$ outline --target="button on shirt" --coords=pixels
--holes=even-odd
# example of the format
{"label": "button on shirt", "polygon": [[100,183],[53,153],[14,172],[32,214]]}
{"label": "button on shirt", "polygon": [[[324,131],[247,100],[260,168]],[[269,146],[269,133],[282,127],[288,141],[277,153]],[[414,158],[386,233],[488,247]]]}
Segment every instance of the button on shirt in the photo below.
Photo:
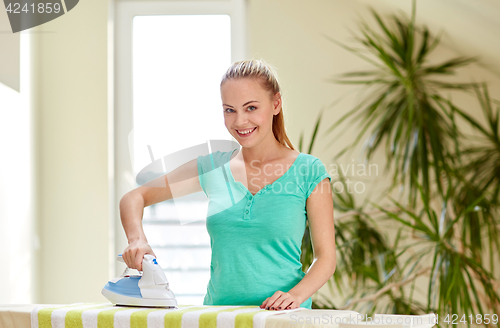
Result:
{"label": "button on shirt", "polygon": [[[217,151],[204,156],[199,156],[197,160],[200,185],[209,200],[208,205],[206,225],[210,238],[212,254],[209,279],[203,305],[260,305],[277,291],[287,292],[299,283],[305,275],[300,261],[302,240],[307,221],[306,201],[318,183],[326,178],[332,180],[322,162],[310,154],[300,153],[291,166],[284,166],[282,175],[272,183],[265,186],[254,195],[240,182],[235,180],[230,169],[229,161],[236,149],[226,152]],[[299,306],[311,309],[312,299],[308,298]]]}

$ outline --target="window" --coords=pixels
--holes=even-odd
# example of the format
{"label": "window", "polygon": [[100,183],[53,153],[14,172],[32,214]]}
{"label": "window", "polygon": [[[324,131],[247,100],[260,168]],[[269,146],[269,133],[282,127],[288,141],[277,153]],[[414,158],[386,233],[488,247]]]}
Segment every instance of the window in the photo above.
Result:
{"label": "window", "polygon": [[[233,1],[208,1],[195,2],[185,1],[161,1],[144,3],[139,1],[120,1],[116,3],[115,83],[116,95],[114,108],[115,124],[115,179],[114,248],[119,254],[128,244],[120,222],[118,202],[125,193],[137,187],[136,176],[144,167],[159,158],[213,139],[233,140],[224,125],[219,86],[222,75],[233,61],[245,58],[244,49],[244,29],[243,0]],[[145,233],[156,254],[179,304],[202,304],[210,274],[210,240],[205,225],[208,200],[203,192],[194,194],[153,205],[144,209],[143,224]],[[117,264],[114,277],[123,270],[123,265]]]}

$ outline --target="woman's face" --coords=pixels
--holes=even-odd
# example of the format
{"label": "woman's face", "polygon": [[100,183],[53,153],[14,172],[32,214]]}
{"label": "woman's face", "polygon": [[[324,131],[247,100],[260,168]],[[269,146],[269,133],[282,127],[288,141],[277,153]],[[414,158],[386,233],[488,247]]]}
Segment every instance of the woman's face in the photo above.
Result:
{"label": "woman's face", "polygon": [[228,130],[240,144],[243,147],[252,147],[262,142],[273,141],[268,138],[275,138],[272,132],[272,127],[273,115],[278,114],[281,109],[281,95],[278,93],[271,99],[268,92],[261,87],[257,80],[249,78],[242,78],[244,79],[229,80],[223,83],[221,87],[221,95],[223,106],[225,125]]}

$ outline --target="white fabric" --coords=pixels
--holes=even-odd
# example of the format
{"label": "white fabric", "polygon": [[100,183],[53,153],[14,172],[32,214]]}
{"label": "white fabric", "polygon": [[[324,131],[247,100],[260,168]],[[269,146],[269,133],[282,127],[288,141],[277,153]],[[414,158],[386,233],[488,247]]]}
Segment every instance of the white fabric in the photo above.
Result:
{"label": "white fabric", "polygon": [[[82,320],[83,328],[97,328],[98,324],[98,316],[100,312],[117,308],[109,303],[95,304],[89,304],[77,303],[52,310],[51,323],[53,328],[65,328],[65,319],[68,311],[75,310],[90,309],[82,312]],[[257,312],[253,317],[253,328],[265,328],[265,324],[267,316],[283,314],[299,311],[306,311],[309,309],[303,308],[298,308],[289,310],[273,311],[264,311],[258,306],[250,308],[244,308],[226,312],[220,312],[217,316],[217,328],[235,328],[235,319],[238,314]],[[181,328],[199,328],[199,321],[200,315],[204,313],[221,311],[241,307],[239,306],[206,306],[208,308],[186,312],[182,315]],[[148,328],[164,328],[165,324],[164,319],[166,314],[173,311],[185,310],[190,308],[205,307],[205,306],[180,306],[177,308],[153,311],[147,315],[147,324]],[[130,328],[130,319],[132,314],[138,311],[149,310],[152,308],[145,308],[136,307],[124,309],[113,314],[113,324],[114,328]],[[54,306],[36,306],[31,313],[31,328],[39,328],[38,317],[38,312],[42,309]],[[102,305],[102,308],[94,308]]]}
{"label": "white fabric", "polygon": [[99,312],[107,310],[114,309],[113,305],[105,308],[97,309],[93,309],[86,311],[82,313],[82,318],[83,326],[87,328],[97,328],[98,318],[98,316]]}

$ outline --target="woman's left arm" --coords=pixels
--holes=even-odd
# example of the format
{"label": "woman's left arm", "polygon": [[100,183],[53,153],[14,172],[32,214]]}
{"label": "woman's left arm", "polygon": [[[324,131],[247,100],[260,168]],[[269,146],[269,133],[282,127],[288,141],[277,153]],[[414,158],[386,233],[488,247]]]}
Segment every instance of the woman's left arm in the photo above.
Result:
{"label": "woman's left arm", "polygon": [[325,178],[318,184],[308,198],[306,202],[307,217],[308,217],[314,255],[313,263],[301,281],[288,292],[278,291],[272,296],[264,301],[261,307],[273,310],[283,310],[289,306],[290,309],[297,308],[305,301],[322,287],[332,276],[335,271],[336,265],[336,256],[335,233],[333,211],[333,202],[331,186],[328,178]]}

